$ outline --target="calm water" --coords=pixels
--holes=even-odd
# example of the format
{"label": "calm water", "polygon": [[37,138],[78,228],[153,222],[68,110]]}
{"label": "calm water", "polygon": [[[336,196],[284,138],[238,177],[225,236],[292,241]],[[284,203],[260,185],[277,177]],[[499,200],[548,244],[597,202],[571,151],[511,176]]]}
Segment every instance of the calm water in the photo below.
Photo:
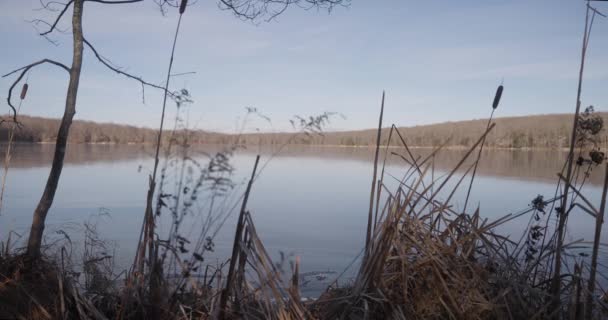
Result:
{"label": "calm water", "polygon": [[[364,240],[372,167],[373,152],[367,149],[335,148],[291,148],[274,157],[268,164],[254,185],[249,204],[257,229],[272,257],[278,257],[280,252],[301,256],[301,272],[324,271],[341,272],[359,253]],[[56,231],[63,230],[69,234],[76,252],[82,243],[83,223],[87,221],[95,222],[102,237],[116,245],[115,255],[118,266],[126,266],[131,261],[137,240],[143,215],[148,175],[152,166],[150,147],[134,146],[71,145],[53,206],[48,215],[47,236],[57,237]],[[566,154],[556,151],[487,151],[480,165],[469,208],[479,205],[482,216],[492,219],[528,208],[531,200],[539,194],[548,199],[555,193],[556,172],[560,171]],[[9,229],[25,235],[31,221],[31,215],[43,189],[49,171],[54,145],[17,145],[8,178],[5,202],[0,218],[0,239],[6,239]],[[256,150],[245,150],[237,153],[231,161],[236,169],[231,179],[236,183],[235,193],[226,200],[226,208],[236,201],[244,189],[244,183],[253,166]],[[215,239],[215,252],[207,255],[207,262],[223,260],[231,248],[236,214],[231,215]],[[578,212],[571,217],[568,239],[591,238],[594,221],[586,214]],[[465,152],[459,151],[444,151],[436,160],[435,175],[439,176],[456,163]],[[593,172],[585,189],[590,199],[598,207],[603,172]],[[406,167],[400,157],[392,156],[388,162],[387,173],[398,177],[402,176]],[[502,226],[503,231],[517,238],[528,221],[528,217]],[[184,235],[194,238],[201,230],[195,216],[185,224]],[[463,187],[453,202],[454,208],[462,208],[465,191]],[[262,151],[262,164],[269,158],[268,152]],[[425,155],[429,150],[414,150],[415,154]],[[200,204],[200,211],[205,213],[206,205]],[[161,225],[161,233],[167,229],[167,225]],[[100,211],[109,215],[99,216]]]}

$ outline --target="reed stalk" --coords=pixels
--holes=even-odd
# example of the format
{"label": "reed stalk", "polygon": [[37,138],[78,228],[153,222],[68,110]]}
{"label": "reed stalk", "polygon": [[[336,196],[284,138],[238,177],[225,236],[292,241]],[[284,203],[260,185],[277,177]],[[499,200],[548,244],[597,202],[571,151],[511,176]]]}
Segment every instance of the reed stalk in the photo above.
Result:
{"label": "reed stalk", "polygon": [[[481,143],[477,157],[475,161],[474,166],[466,196],[465,201],[463,208],[463,213],[466,213],[467,206],[472,188],[473,184],[475,178],[478,165],[481,158],[482,153],[486,138],[485,139],[485,135]],[[493,118],[494,113],[498,106],[502,95],[503,89],[502,83],[497,89],[493,102],[491,114],[489,118],[486,127],[486,131],[490,125]]]}
{"label": "reed stalk", "polygon": [[253,170],[245,192],[236,228],[229,268],[225,287],[221,294],[220,302],[219,319],[222,320],[225,318],[226,304],[231,292],[231,288],[233,283],[236,263],[240,250],[241,252],[240,242],[243,236],[243,229],[246,210],[248,200],[255,177],[260,158],[259,154],[256,158]]}
{"label": "reed stalk", "polygon": [[379,207],[382,191],[384,185],[383,180],[384,182],[384,176],[386,164],[388,157],[388,150],[390,147],[393,131],[396,126],[392,125],[390,130],[387,142],[385,149],[383,162],[379,180],[378,181],[378,187],[377,185],[378,191],[376,197],[376,205],[374,217],[373,230],[376,226],[378,221],[378,215]]}
{"label": "reed stalk", "polygon": [[140,239],[138,243],[137,253],[135,259],[134,265],[140,274],[144,274],[144,265],[146,245],[149,245],[149,254],[152,254],[154,250],[153,246],[154,226],[154,218],[152,210],[152,204],[156,186],[156,179],[160,158],[160,148],[162,143],[162,139],[167,102],[169,94],[169,88],[176,46],[182,19],[187,0],[183,0],[180,6],[178,22],[175,30],[165,83],[162,108],[158,133],[155,146],[154,163],[152,173],[149,178],[149,187],[146,200],[146,205],[144,219],[140,233]]}
{"label": "reed stalk", "polygon": [[589,320],[592,319],[594,303],[593,298],[596,282],[597,267],[600,242],[606,204],[608,189],[608,163],[606,163],[605,170],[605,176],[603,189],[600,208],[595,221],[596,222],[595,229],[591,263],[589,275],[585,311],[585,319]]}
{"label": "reed stalk", "polygon": [[[567,160],[566,181],[569,182],[572,178],[572,170],[574,162],[574,156],[581,102],[582,86],[586,55],[592,23],[589,23],[590,8],[588,4],[587,5],[585,24],[581,52],[581,56],[578,80],[575,113],[573,119],[573,123],[570,141],[570,145]],[[557,234],[555,253],[555,258],[553,272],[553,279],[551,284],[552,300],[552,306],[555,310],[560,306],[561,283],[561,275],[562,253],[565,223],[567,218],[566,214],[568,203],[568,195],[570,186],[567,182],[564,186],[563,196],[560,210],[557,214],[558,221]]]}
{"label": "reed stalk", "polygon": [[380,112],[376,143],[376,147],[375,151],[373,171],[370,195],[367,227],[365,247],[367,253],[369,246],[370,240],[372,236],[372,231],[374,203],[374,196],[377,183],[377,177],[378,161],[380,148],[382,128],[384,105],[385,97],[385,93],[383,90],[382,96]]}

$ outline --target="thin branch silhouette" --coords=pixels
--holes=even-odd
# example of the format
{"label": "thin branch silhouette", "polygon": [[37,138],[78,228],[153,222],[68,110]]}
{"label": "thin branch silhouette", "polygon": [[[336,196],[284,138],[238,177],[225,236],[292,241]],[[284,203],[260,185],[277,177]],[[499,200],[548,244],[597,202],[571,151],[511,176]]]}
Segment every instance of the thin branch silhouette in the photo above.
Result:
{"label": "thin branch silhouette", "polygon": [[49,63],[60,67],[69,73],[70,72],[70,68],[63,64],[59,62],[53,60],[47,59],[43,59],[38,61],[17,69],[10,72],[1,76],[4,78],[21,71],[21,72],[17,78],[12,84],[9,89],[7,98],[7,102],[13,113],[13,122],[17,123],[17,113],[16,108],[11,101],[12,95],[13,90],[15,87],[22,79],[28,71],[34,67],[45,63]]}

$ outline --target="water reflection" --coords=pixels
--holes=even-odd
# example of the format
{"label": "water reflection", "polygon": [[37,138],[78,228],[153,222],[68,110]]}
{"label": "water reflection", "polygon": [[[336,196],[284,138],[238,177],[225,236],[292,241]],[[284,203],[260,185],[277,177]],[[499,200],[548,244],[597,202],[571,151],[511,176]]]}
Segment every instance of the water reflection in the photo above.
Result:
{"label": "water reflection", "polygon": [[[567,151],[557,150],[484,150],[478,169],[478,173],[491,176],[550,182],[557,181],[557,173],[561,171],[567,155]],[[69,145],[65,163],[69,165],[83,165],[92,163],[143,160],[151,158],[154,150],[151,145]],[[373,162],[373,148],[333,147],[297,146],[288,146],[281,149],[278,155],[282,157],[313,158],[322,158],[330,160],[344,160],[368,162]],[[15,144],[11,167],[20,168],[48,167],[53,158],[54,145],[50,144]],[[435,168],[439,170],[449,170],[465,155],[466,150],[452,150],[443,150],[434,157]],[[403,155],[407,160],[411,159],[403,148],[390,148],[388,152],[389,165],[407,164],[397,155]],[[259,153],[268,156],[278,152],[278,148],[249,146],[239,151],[243,154],[252,154]],[[428,148],[416,148],[411,151],[416,158],[425,159],[433,150]],[[598,185],[602,183],[603,167],[599,167],[595,174],[590,175],[589,183]],[[214,152],[222,149],[222,146],[211,145],[193,147],[199,151]],[[5,148],[0,146],[0,156],[3,157]],[[473,159],[468,162],[472,163]]]}

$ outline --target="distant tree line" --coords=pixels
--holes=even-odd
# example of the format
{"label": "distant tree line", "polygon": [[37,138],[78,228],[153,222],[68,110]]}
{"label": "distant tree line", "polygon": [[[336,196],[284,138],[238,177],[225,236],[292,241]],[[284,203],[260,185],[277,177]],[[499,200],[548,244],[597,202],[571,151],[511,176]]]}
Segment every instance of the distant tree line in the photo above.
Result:
{"label": "distant tree line", "polygon": [[[550,149],[565,148],[569,146],[573,118],[571,114],[548,114],[517,117],[508,117],[495,119],[496,126],[486,139],[486,146],[494,148],[546,148]],[[414,147],[436,147],[444,143],[449,147],[468,147],[474,144],[484,131],[486,127],[487,119],[480,119],[398,128],[401,134],[408,145]],[[355,146],[374,146],[376,142],[376,129],[354,131],[330,132],[319,135],[302,136],[292,142],[299,144]],[[286,134],[259,133],[244,135],[239,139],[242,144],[284,144],[290,136]],[[382,134],[382,144],[387,145],[390,128],[384,128]],[[393,134],[391,145],[398,146],[402,145],[399,137]],[[603,133],[599,144],[603,147],[608,147],[608,142],[605,134]],[[607,121],[608,113],[594,113]]]}
{"label": "distant tree line", "polygon": [[[98,123],[90,121],[74,120],[68,141],[69,143],[124,144],[151,144],[156,142],[158,130],[127,125],[107,123]],[[56,138],[57,130],[59,126],[59,119],[55,119],[20,115],[19,120],[21,125],[16,129],[15,134],[14,141],[20,142],[39,143],[53,143]],[[189,135],[191,137],[188,143],[200,144],[212,142],[215,143],[229,143],[231,140],[230,136],[218,133],[209,133],[204,131],[198,130]],[[0,128],[0,141],[7,141],[8,133],[8,126],[1,125]]]}
{"label": "distant tree line", "polygon": [[[495,148],[566,148],[569,144],[572,115],[566,114],[549,114],[518,117],[496,118],[496,128],[487,136],[486,145]],[[328,132],[321,134],[300,135],[294,139],[294,134],[285,132],[274,133],[223,134],[198,130],[190,132],[189,144],[220,144],[235,143],[247,145],[269,145],[296,144],[348,146],[374,146],[376,137],[376,129],[352,131]],[[410,147],[436,147],[447,141],[448,147],[470,147],[484,131],[487,119],[452,122],[401,128],[398,129]],[[139,144],[153,143],[157,133],[157,130],[126,125],[99,123],[87,121],[74,121],[69,143],[94,143]],[[38,117],[20,116],[21,126],[16,132],[15,141],[36,143],[53,142],[59,125],[59,120]],[[0,126],[0,141],[6,141],[8,134],[7,126]],[[387,143],[389,128],[384,128],[382,136],[383,145]],[[402,144],[394,134],[390,145],[398,146]],[[608,142],[604,133],[600,142],[601,147],[608,147]],[[608,113],[596,113],[607,121]]]}

